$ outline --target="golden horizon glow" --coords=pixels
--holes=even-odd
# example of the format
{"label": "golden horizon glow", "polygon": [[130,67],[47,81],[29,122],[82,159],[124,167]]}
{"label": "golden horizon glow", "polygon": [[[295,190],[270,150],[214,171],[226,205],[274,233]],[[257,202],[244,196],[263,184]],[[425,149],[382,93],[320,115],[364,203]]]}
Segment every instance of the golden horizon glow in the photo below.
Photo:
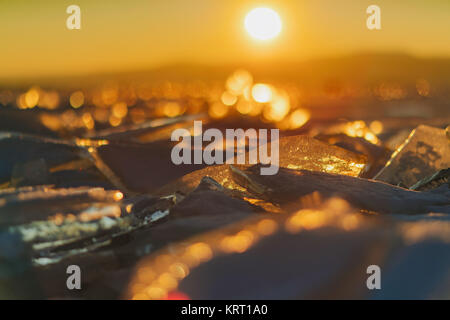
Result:
{"label": "golden horizon glow", "polygon": [[[59,76],[70,76],[128,71],[149,70],[168,66],[187,65],[235,66],[246,67],[256,65],[268,68],[278,62],[302,62],[311,59],[344,56],[362,52],[389,53],[403,53],[421,58],[450,57],[450,43],[441,31],[450,29],[449,0],[432,3],[401,0],[396,1],[378,0],[377,4],[382,8],[382,30],[372,31],[366,28],[366,3],[349,0],[344,3],[333,0],[299,1],[289,0],[278,1],[206,0],[191,1],[175,0],[168,2],[136,0],[96,1],[76,0],[81,9],[81,30],[66,30],[66,6],[55,0],[33,1],[18,0],[13,1],[0,1],[0,22],[5,50],[0,51],[0,78],[3,82],[31,78]],[[282,22],[282,31],[277,37],[270,40],[259,40],[248,34],[244,24],[246,15],[254,8],[268,6],[279,14]],[[429,93],[429,85],[424,81],[417,81],[417,92],[426,97]],[[57,96],[44,95],[41,100],[48,100],[49,107],[55,105]],[[29,107],[23,96],[21,105]],[[33,103],[34,93],[27,98]]]}
{"label": "golden horizon glow", "polygon": [[272,39],[276,37],[281,33],[282,29],[282,22],[280,17],[277,12],[269,8],[265,7],[260,7],[252,10],[248,13],[246,17],[244,22],[246,31],[254,38],[260,40],[266,41]]}

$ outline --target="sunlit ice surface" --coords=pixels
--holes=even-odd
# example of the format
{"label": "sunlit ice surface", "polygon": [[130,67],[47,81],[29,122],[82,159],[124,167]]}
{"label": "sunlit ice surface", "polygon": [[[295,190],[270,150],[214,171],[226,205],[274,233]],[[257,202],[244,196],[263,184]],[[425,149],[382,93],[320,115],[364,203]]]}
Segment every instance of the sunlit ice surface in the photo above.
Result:
{"label": "sunlit ice surface", "polygon": [[[332,198],[324,202],[313,194],[309,199],[303,199],[305,208],[286,214],[251,218],[241,223],[215,231],[169,246],[143,258],[136,266],[123,298],[139,300],[161,300],[196,299],[204,298],[205,293],[220,281],[218,275],[224,272],[223,267],[233,262],[234,268],[227,269],[230,286],[211,293],[215,298],[234,297],[246,294],[239,291],[239,280],[248,283],[258,280],[264,288],[274,279],[283,282],[302,281],[300,276],[294,280],[287,275],[282,275],[289,270],[306,270],[310,267],[325,269],[324,265],[320,266],[312,262],[320,256],[335,256],[334,249],[342,253],[340,246],[348,235],[358,238],[362,242],[356,245],[377,262],[386,262],[385,254],[397,250],[380,243],[374,247],[376,239],[386,238],[397,239],[399,246],[409,250],[414,250],[416,244],[428,241],[440,241],[447,245],[450,240],[448,234],[449,222],[438,223],[434,221],[420,220],[389,225],[386,219],[381,217],[371,217],[362,215],[341,198]],[[289,246],[279,248],[283,251],[291,251],[292,257],[286,258],[289,263],[283,264],[284,272],[278,272],[268,266],[270,258],[265,250],[281,244]],[[307,239],[319,235],[328,239],[326,245],[329,250],[314,251]],[[336,263],[332,269],[341,274],[350,274],[359,279],[348,265]],[[249,271],[249,261],[257,256],[267,263],[258,265],[257,272]],[[347,262],[362,272],[366,266],[358,264],[358,260],[352,255]],[[201,288],[196,285],[202,275],[210,276],[210,283]],[[304,281],[310,282],[312,278],[305,274]],[[316,277],[317,284],[323,281],[323,277]],[[272,297],[271,293],[266,292],[263,296]],[[332,297],[334,293],[326,293],[325,296]],[[294,250],[302,247],[302,252]],[[296,293],[303,292],[301,288]],[[296,242],[299,247],[291,243]]]}
{"label": "sunlit ice surface", "polygon": [[[386,147],[393,151],[398,143],[402,143],[416,125],[424,123],[445,128],[450,121],[448,103],[436,103],[448,93],[448,85],[435,77],[407,78],[412,81],[377,79],[369,83],[353,80],[349,75],[329,79],[330,72],[313,72],[327,76],[314,82],[305,80],[305,71],[293,70],[298,78],[263,73],[257,68],[249,66],[234,66],[212,79],[198,77],[182,80],[161,76],[157,79],[145,77],[128,80],[103,78],[95,82],[77,81],[65,88],[37,81],[20,87],[8,86],[0,88],[0,113],[4,116],[2,132],[8,130],[40,134],[39,130],[56,137],[74,140],[94,158],[98,149],[119,150],[112,156],[105,156],[106,164],[95,158],[94,165],[89,161],[66,163],[50,167],[50,173],[58,176],[77,168],[77,176],[99,167],[119,190],[111,194],[114,202],[101,208],[94,207],[77,215],[57,213],[44,222],[59,234],[74,228],[90,229],[103,219],[101,229],[124,222],[119,205],[130,198],[126,189],[131,181],[149,181],[159,187],[163,182],[153,182],[158,171],[165,178],[171,174],[170,161],[152,162],[156,158],[170,153],[170,135],[173,129],[192,126],[192,116],[201,116],[205,125],[217,128],[280,128],[280,138],[298,139],[298,135],[309,135],[332,145],[369,156],[369,160],[349,160],[336,156],[337,148],[319,156],[304,142],[297,144],[291,143],[280,146],[280,155],[292,154],[282,165],[291,170],[300,170],[313,165],[315,170],[342,175],[361,176],[367,169],[376,171],[378,153]],[[283,281],[283,273],[272,271],[281,266],[309,278],[317,273],[298,271],[318,253],[330,254],[343,247],[325,229],[329,228],[349,241],[342,244],[350,251],[353,244],[371,240],[364,238],[366,227],[383,235],[387,227],[394,240],[404,242],[407,249],[435,237],[448,246],[448,223],[439,215],[432,216],[434,220],[426,223],[414,221],[390,227],[371,226],[365,216],[358,210],[347,209],[343,201],[333,201],[325,208],[302,199],[302,208],[286,215],[278,211],[231,229],[196,238],[185,246],[176,246],[180,251],[147,252],[131,243],[124,250],[135,273],[127,285],[126,297],[137,299],[197,299],[198,275],[204,276],[204,268],[214,273],[210,292],[218,292],[216,283],[227,276],[240,281],[229,282],[223,293],[227,297],[246,291],[237,288],[242,279],[252,279],[252,274],[245,273],[247,266],[264,266],[267,273],[263,278],[269,292]],[[244,192],[230,178],[211,166],[208,176],[235,192]],[[219,259],[233,259],[230,274],[217,273],[210,265]],[[335,267],[318,259],[314,264],[329,272],[345,270],[356,275],[353,269]],[[304,237],[311,237],[311,243],[327,243],[327,250],[318,250],[315,245],[294,250],[292,246],[305,244]],[[258,250],[259,246],[276,241],[279,236],[282,241],[275,251]],[[266,259],[263,264],[250,260],[249,264],[240,262],[248,253]],[[17,113],[25,121],[30,118],[43,125],[47,131],[34,124],[26,125],[21,121],[11,120]],[[297,264],[272,258],[284,252],[284,257],[304,257]],[[247,202],[273,210],[278,209],[253,198],[245,198]],[[164,243],[155,241],[154,232],[142,231],[152,237],[145,239],[145,245],[157,243],[158,248]],[[145,220],[150,224],[159,216],[171,215],[166,211],[158,211]],[[113,167],[112,160],[122,155],[127,159],[119,167]],[[56,259],[40,256],[35,260],[41,263],[51,262],[57,267]],[[125,218],[135,218],[132,205],[127,203]],[[154,141],[156,146],[168,145],[161,153],[155,153],[151,145]],[[187,176],[186,180],[198,186],[198,181]],[[275,268],[267,266],[273,260],[280,264]],[[2,180],[3,188],[11,187],[10,182]],[[209,218],[199,217],[197,221],[201,223]],[[191,226],[187,219],[184,230]],[[351,259],[358,256],[349,251]],[[172,230],[168,235],[179,234]],[[144,264],[137,264],[141,257]],[[358,274],[366,275],[365,269]],[[340,259],[343,263],[352,260]]]}
{"label": "sunlit ice surface", "polygon": [[277,12],[269,8],[263,7],[253,9],[253,10],[248,13],[245,19],[245,28],[248,33],[254,38],[260,40],[269,40],[274,38],[278,36],[282,30],[282,22],[280,17]]}

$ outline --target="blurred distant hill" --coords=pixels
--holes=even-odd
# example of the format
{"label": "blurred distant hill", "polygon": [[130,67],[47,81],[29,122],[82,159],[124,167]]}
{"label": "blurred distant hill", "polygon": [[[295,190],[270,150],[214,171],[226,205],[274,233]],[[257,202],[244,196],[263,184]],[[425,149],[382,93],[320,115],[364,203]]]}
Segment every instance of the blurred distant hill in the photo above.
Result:
{"label": "blurred distant hill", "polygon": [[395,81],[406,84],[414,83],[418,79],[425,79],[439,85],[450,86],[450,58],[419,58],[404,54],[384,54],[363,53],[355,55],[311,60],[300,62],[272,61],[272,62],[214,66],[181,64],[161,67],[153,69],[115,73],[87,74],[82,76],[15,79],[0,78],[1,87],[26,86],[33,84],[61,87],[81,87],[94,85],[101,82],[113,80],[122,81],[162,81],[166,80],[179,81],[199,80],[203,81],[222,80],[237,69],[244,68],[251,72],[258,81],[288,81],[312,84],[330,81],[356,82],[360,84],[369,84],[384,81]]}

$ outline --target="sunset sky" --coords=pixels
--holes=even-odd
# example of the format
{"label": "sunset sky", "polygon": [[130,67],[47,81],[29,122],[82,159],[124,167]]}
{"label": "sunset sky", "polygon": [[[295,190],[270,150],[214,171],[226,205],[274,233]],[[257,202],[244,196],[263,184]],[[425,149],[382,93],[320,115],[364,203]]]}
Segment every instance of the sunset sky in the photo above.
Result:
{"label": "sunset sky", "polygon": [[[0,0],[0,78],[78,74],[146,69],[179,63],[218,65],[245,63],[249,61],[295,61],[318,57],[348,54],[364,51],[391,52],[401,52],[423,57],[450,56],[450,1],[446,0],[352,0],[279,0],[275,1],[231,0],[61,0]],[[269,7],[278,12],[284,26],[280,36],[267,42],[261,42],[251,38],[244,30],[244,18],[251,9],[263,6]],[[374,3],[381,7],[382,31],[369,31],[366,27],[366,7]],[[66,7],[74,3],[81,7],[82,30],[66,30]]]}

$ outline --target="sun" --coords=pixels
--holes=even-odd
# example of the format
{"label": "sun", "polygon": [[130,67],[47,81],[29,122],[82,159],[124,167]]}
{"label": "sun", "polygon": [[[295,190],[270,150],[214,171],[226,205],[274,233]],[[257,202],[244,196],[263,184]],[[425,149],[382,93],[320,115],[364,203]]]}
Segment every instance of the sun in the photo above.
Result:
{"label": "sun", "polygon": [[280,17],[277,12],[269,8],[265,7],[260,7],[252,10],[246,15],[244,22],[246,31],[254,38],[260,40],[269,40],[274,38],[278,36],[282,29],[282,22]]}

